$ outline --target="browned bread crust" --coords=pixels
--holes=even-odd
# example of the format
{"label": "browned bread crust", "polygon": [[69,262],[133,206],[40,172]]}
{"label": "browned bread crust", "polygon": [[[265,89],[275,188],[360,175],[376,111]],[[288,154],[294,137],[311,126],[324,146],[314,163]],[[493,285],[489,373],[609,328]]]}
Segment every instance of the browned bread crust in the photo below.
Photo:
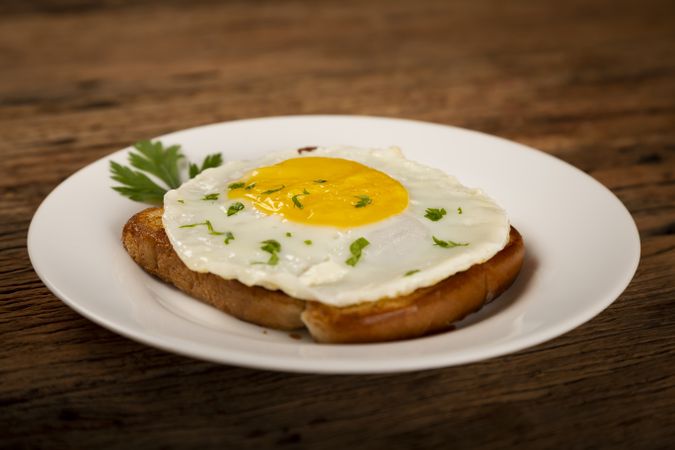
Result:
{"label": "browned bread crust", "polygon": [[498,296],[512,284],[521,268],[524,257],[523,239],[515,228],[511,228],[509,242],[505,248],[488,261],[449,277],[433,286],[419,289],[408,295],[344,307],[335,307],[316,302],[296,299],[281,292],[258,287],[249,287],[235,280],[226,280],[214,274],[194,272],[185,266],[173,249],[164,230],[161,218],[163,212],[162,208],[149,208],[134,215],[125,225],[122,237],[123,244],[129,254],[143,269],[189,294],[237,318],[266,327],[285,330],[307,327],[313,338],[319,342],[346,343],[390,341],[421,336],[448,329],[454,323]]}
{"label": "browned bread crust", "polygon": [[226,280],[214,274],[193,272],[183,263],[175,252],[164,230],[162,220],[163,208],[148,208],[134,215],[124,226],[122,238],[124,247],[134,260],[146,271],[175,286],[186,293],[240,319],[267,327],[288,330],[304,327],[300,317],[306,303],[288,296],[280,291],[273,291],[260,287],[249,287],[235,280]]}

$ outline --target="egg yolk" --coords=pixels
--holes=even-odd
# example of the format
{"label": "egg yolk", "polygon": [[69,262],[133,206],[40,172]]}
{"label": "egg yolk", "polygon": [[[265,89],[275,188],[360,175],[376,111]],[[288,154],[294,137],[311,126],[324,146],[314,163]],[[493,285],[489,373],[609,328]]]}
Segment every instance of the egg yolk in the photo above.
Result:
{"label": "egg yolk", "polygon": [[337,158],[321,157],[301,157],[287,160],[277,164],[256,169],[241,179],[229,185],[228,197],[232,199],[248,199],[256,209],[266,214],[279,214],[292,221],[305,224],[344,227],[357,226],[377,222],[403,211],[408,206],[408,193],[401,183],[384,173],[354,161]]}

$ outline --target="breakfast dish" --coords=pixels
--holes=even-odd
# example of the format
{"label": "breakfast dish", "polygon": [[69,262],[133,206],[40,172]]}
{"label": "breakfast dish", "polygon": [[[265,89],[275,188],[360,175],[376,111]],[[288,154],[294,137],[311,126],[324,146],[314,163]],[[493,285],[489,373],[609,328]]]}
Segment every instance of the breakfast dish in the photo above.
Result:
{"label": "breakfast dish", "polygon": [[402,339],[441,331],[500,294],[513,282],[522,264],[525,249],[519,233],[511,227],[505,212],[480,190],[467,188],[443,172],[405,159],[398,148],[370,149],[337,147],[313,149],[309,152],[279,152],[251,161],[233,161],[206,171],[165,195],[163,209],[148,210],[134,216],[127,224],[122,237],[126,249],[143,268],[184,291],[243,320],[278,329],[308,328],[314,339],[324,342],[367,342]]}
{"label": "breakfast dish", "polygon": [[631,281],[640,257],[640,240],[633,219],[615,195],[587,174],[554,157],[515,142],[455,127],[400,119],[351,116],[291,116],[232,121],[183,130],[155,138],[168,145],[179,144],[185,156],[194,163],[215,152],[221,152],[227,161],[252,160],[280,150],[298,148],[311,143],[349,143],[364,148],[399,144],[411,160],[460,176],[464,185],[481,187],[501,205],[526,239],[527,253],[517,280],[499,298],[454,325],[454,331],[415,339],[359,345],[318,344],[304,331],[279,331],[239,320],[212,308],[142,270],[120,244],[120,230],[142,207],[112,190],[109,175],[110,162],[125,164],[131,148],[125,148],[82,168],[56,187],[39,206],[31,222],[27,242],[30,259],[37,274],[56,297],[82,316],[120,335],[155,348],[211,362],[271,370],[313,373],[389,373],[460,365],[515,352],[557,337],[593,318],[616,299]]}

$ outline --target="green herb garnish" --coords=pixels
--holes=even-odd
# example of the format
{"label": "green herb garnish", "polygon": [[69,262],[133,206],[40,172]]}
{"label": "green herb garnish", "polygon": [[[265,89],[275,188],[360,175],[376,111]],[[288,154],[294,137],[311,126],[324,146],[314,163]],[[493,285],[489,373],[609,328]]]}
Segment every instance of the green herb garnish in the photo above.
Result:
{"label": "green herb garnish", "polygon": [[231,190],[243,188],[245,185],[245,183],[243,182],[236,182],[228,185],[228,189]]}
{"label": "green herb garnish", "polygon": [[214,230],[210,221],[206,220],[205,223],[209,232],[209,234],[214,235],[222,235],[225,233],[223,232],[217,232]]}
{"label": "green herb garnish", "polygon": [[317,180],[313,180],[313,182],[318,184],[322,184],[327,182],[327,180],[323,179],[315,179]]}
{"label": "green herb garnish", "polygon": [[184,200],[180,199],[178,199],[177,202],[181,204],[184,204],[185,203]]}
{"label": "green herb garnish", "polygon": [[262,194],[267,195],[277,192],[285,188],[285,185],[281,185],[279,188],[271,189],[263,192]]}
{"label": "green herb garnish", "polygon": [[132,166],[140,170],[150,173],[163,181],[171,188],[176,188],[180,186],[181,182],[179,171],[178,162],[183,156],[180,151],[180,146],[176,145],[164,148],[161,142],[140,141],[133,146],[139,153],[130,152],[128,157]]}
{"label": "green herb garnish", "polygon": [[236,214],[245,208],[243,204],[240,202],[236,202],[229,206],[229,207],[227,211],[227,215],[228,217]]}
{"label": "green herb garnish", "polygon": [[219,197],[219,193],[212,193],[204,196],[203,196],[201,200],[206,200],[204,201],[213,200],[217,200]]}
{"label": "green herb garnish", "polygon": [[437,221],[441,219],[442,217],[446,215],[446,210],[443,208],[438,209],[436,208],[427,208],[424,217],[425,217],[432,221]]}
{"label": "green herb garnish", "polygon": [[312,240],[304,240],[304,243],[307,245],[312,245]]}
{"label": "green herb garnish", "polygon": [[420,270],[418,269],[413,269],[415,270],[411,270],[405,273],[404,276],[410,276],[416,273],[420,272]]}
{"label": "green herb garnish", "polygon": [[298,198],[300,196],[304,194],[298,194],[292,196],[292,201],[294,204],[294,206],[300,209],[303,209],[304,207]]}
{"label": "green herb garnish", "polygon": [[433,236],[434,245],[441,246],[439,247],[446,248],[451,248],[459,246],[467,246],[470,244],[468,243],[458,243],[450,240],[444,241],[446,240],[441,240]]}
{"label": "green herb garnish", "polygon": [[203,222],[191,224],[181,226],[178,228],[192,228],[198,226],[206,226],[208,230],[210,235],[222,235],[226,233],[222,232],[219,232],[215,231],[210,221],[206,220],[207,221]]}
{"label": "green herb garnish", "polygon": [[245,187],[245,190],[250,190],[254,188],[257,183],[255,182],[254,182],[249,185]]}
{"label": "green herb garnish", "polygon": [[207,155],[203,162],[201,167],[191,163],[189,165],[189,177],[193,178],[204,170],[206,169],[220,166],[222,163],[222,154],[215,154]]}
{"label": "green herb garnish", "polygon": [[[180,150],[180,146],[175,145],[165,148],[160,141],[153,142],[145,140],[134,144],[134,150],[129,152],[128,157],[131,168],[112,161],[110,163],[110,173],[113,180],[119,182],[122,186],[114,186],[113,189],[122,195],[136,201],[154,204],[161,204],[165,193],[169,190],[179,187],[182,182],[180,171],[180,161],[185,158]],[[190,164],[189,177],[193,177],[205,168],[219,166],[222,162],[222,157],[219,153],[206,156],[201,169],[193,170]],[[154,176],[166,185],[164,187],[151,179],[148,174]]]}
{"label": "green herb garnish", "polygon": [[291,232],[287,232],[285,233],[286,237],[292,237],[292,233]]}
{"label": "green herb garnish", "polygon": [[460,214],[462,214],[462,209],[463,208],[459,207],[457,209],[458,214],[462,215]]}
{"label": "green herb garnish", "polygon": [[362,250],[370,244],[369,241],[362,237],[358,238],[358,239],[351,243],[350,248],[351,257],[344,262],[351,266],[355,266],[361,258]]}
{"label": "green herb garnish", "polygon": [[310,195],[310,192],[305,189],[303,189],[303,193],[301,194],[297,194],[292,196],[292,201],[297,208],[302,209],[304,208],[303,204],[299,201],[298,197],[305,195]]}
{"label": "green herb garnish", "polygon": [[111,178],[123,184],[123,186],[114,186],[113,189],[122,195],[136,201],[154,204],[161,204],[167,189],[158,185],[142,172],[136,171],[112,161],[111,160],[110,165]]}
{"label": "green herb garnish", "polygon": [[360,208],[364,207],[372,203],[372,199],[367,195],[359,195],[354,197],[359,199],[359,201],[353,205],[355,206],[353,207]]}
{"label": "green herb garnish", "polygon": [[270,253],[270,257],[266,264],[271,265],[276,265],[278,262],[278,254],[281,250],[281,245],[278,241],[274,240],[267,240],[262,242],[261,250],[266,251],[264,252]]}
{"label": "green herb garnish", "polygon": [[192,228],[201,225],[206,225],[206,222],[202,222],[200,223],[188,224],[180,226],[179,228]]}
{"label": "green herb garnish", "polygon": [[224,242],[227,246],[228,245],[230,241],[235,239],[233,233],[228,231],[228,232],[225,233],[226,238],[225,236]]}
{"label": "green herb garnish", "polygon": [[281,251],[281,245],[278,241],[274,240],[266,240],[261,242],[263,245],[260,249],[269,253],[277,253]]}

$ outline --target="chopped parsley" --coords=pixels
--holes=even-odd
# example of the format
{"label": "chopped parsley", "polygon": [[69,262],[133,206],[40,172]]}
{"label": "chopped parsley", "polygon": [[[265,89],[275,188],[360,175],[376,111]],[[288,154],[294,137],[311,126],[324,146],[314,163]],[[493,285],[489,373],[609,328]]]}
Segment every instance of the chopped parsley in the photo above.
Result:
{"label": "chopped parsley", "polygon": [[451,248],[459,246],[467,246],[470,244],[468,243],[459,243],[449,240],[441,240],[433,236],[434,245],[441,246],[439,247],[446,248]]}
{"label": "chopped parsley", "polygon": [[235,239],[234,235],[230,232],[229,231],[225,233],[225,237],[224,242],[227,246],[228,245],[230,241]]}
{"label": "chopped parsley", "polygon": [[223,232],[219,232],[215,231],[210,221],[206,220],[205,222],[195,223],[193,224],[183,225],[178,228],[191,228],[199,226],[206,226],[208,230],[210,235],[221,235],[226,234]]}
{"label": "chopped parsley", "polygon": [[317,184],[322,184],[327,182],[327,180],[323,179],[317,179],[312,181]]}
{"label": "chopped parsley", "polygon": [[277,253],[281,251],[281,245],[278,241],[271,239],[260,242],[264,245],[260,249],[269,253]]}
{"label": "chopped parsley", "polygon": [[280,191],[285,188],[285,185],[281,185],[280,187],[272,189],[262,192],[262,194],[267,195]]}
{"label": "chopped parsley", "polygon": [[294,206],[300,209],[304,209],[304,206],[300,201],[298,197],[306,195],[310,195],[310,191],[309,193],[306,189],[303,189],[303,193],[299,194],[293,195],[291,199],[294,204]]}
{"label": "chopped parsley", "polygon": [[424,217],[425,217],[432,221],[437,221],[441,219],[442,217],[446,215],[446,210],[443,208],[438,209],[436,208],[427,208]]}
{"label": "chopped parsley", "polygon": [[188,224],[180,226],[179,228],[192,228],[201,225],[206,225],[206,223],[204,222],[200,223]]}
{"label": "chopped parsley", "polygon": [[209,232],[209,234],[214,235],[222,235],[225,233],[221,232],[217,232],[214,230],[210,221],[206,220],[205,223]]}
{"label": "chopped parsley", "polygon": [[275,240],[271,239],[260,242],[264,245],[262,245],[260,249],[270,254],[270,258],[267,262],[262,264],[272,265],[276,265],[279,259],[278,254],[281,250],[281,244]]}
{"label": "chopped parsley", "polygon": [[405,273],[404,276],[410,276],[416,273],[420,272],[420,270],[418,269],[413,269],[415,270],[411,270]]}
{"label": "chopped parsley", "polygon": [[256,185],[258,183],[254,182],[249,185],[245,187],[245,190],[249,190],[253,189]]}
{"label": "chopped parsley", "polygon": [[294,204],[294,206],[300,209],[303,209],[304,207],[298,198],[300,196],[304,194],[297,194],[292,196],[292,200]]}
{"label": "chopped parsley", "polygon": [[245,185],[245,183],[243,182],[236,182],[228,185],[228,189],[231,190],[243,188]]}
{"label": "chopped parsley", "polygon": [[351,257],[344,262],[351,266],[355,266],[360,259],[362,254],[362,250],[370,244],[368,240],[362,237],[359,238],[350,244],[350,249]]}
{"label": "chopped parsley", "polygon": [[285,233],[286,237],[292,237],[292,233],[291,232],[287,232]]}
{"label": "chopped parsley", "polygon": [[366,206],[372,203],[372,199],[367,195],[359,195],[354,197],[359,199],[360,200],[356,203],[352,205],[357,208],[361,208]]}
{"label": "chopped parsley", "polygon": [[229,206],[229,207],[227,211],[227,215],[228,217],[236,214],[245,208],[243,204],[240,202],[236,202]]}
{"label": "chopped parsley", "polygon": [[212,200],[218,200],[219,196],[219,193],[213,193],[203,196],[201,200],[207,201]]}
{"label": "chopped parsley", "polygon": [[307,245],[312,245],[312,240],[304,240],[304,243]]}
{"label": "chopped parsley", "polygon": [[180,199],[178,199],[177,202],[181,204],[184,204],[185,203],[184,200]]}
{"label": "chopped parsley", "polygon": [[462,215],[460,214],[462,214],[462,209],[463,208],[459,207],[457,209],[458,214]]}

